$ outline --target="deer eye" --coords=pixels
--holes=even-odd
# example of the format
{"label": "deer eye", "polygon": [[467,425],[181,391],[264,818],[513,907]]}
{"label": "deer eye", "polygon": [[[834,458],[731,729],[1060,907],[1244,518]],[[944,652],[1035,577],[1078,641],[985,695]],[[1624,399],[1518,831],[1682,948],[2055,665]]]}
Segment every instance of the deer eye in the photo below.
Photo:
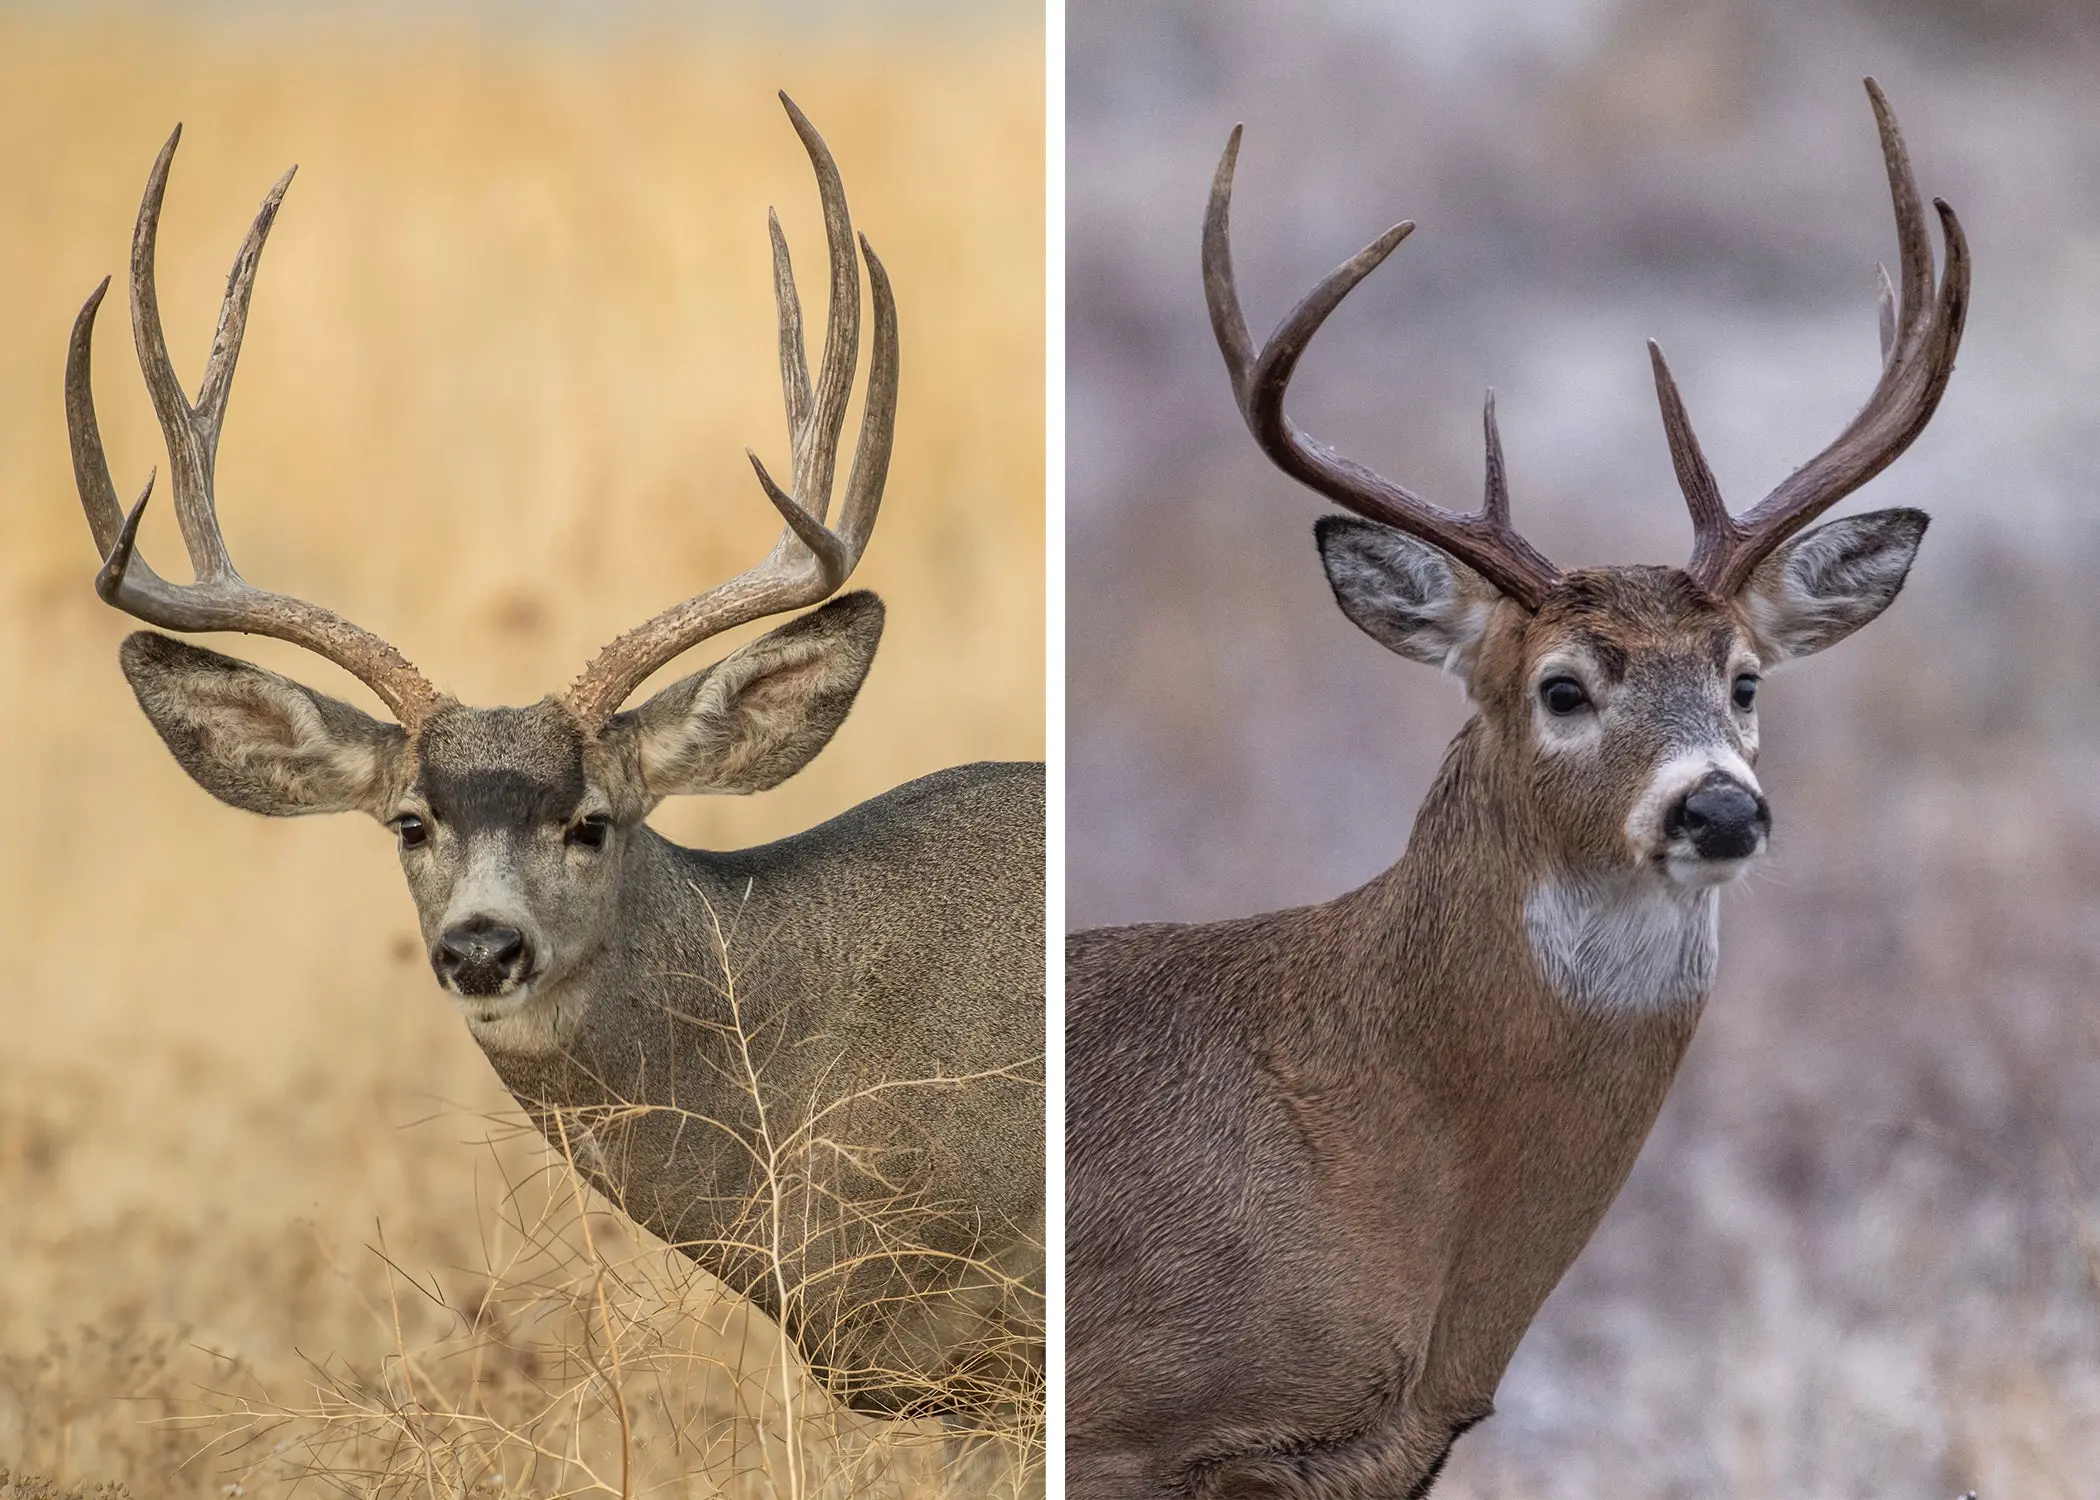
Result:
{"label": "deer eye", "polygon": [[1555,676],[1542,683],[1539,689],[1540,698],[1550,713],[1558,716],[1571,715],[1589,704],[1589,696],[1579,681],[1569,676]]}
{"label": "deer eye", "polygon": [[1737,676],[1733,681],[1732,698],[1734,705],[1738,710],[1747,711],[1753,706],[1760,680],[1755,674],[1745,673]]}
{"label": "deer eye", "polygon": [[573,825],[566,831],[565,842],[571,845],[593,849],[602,848],[612,825],[610,817],[603,814],[591,814]]}
{"label": "deer eye", "polygon": [[404,813],[391,820],[390,825],[397,834],[402,848],[407,849],[420,847],[427,842],[429,835],[428,827],[424,819],[417,815]]}

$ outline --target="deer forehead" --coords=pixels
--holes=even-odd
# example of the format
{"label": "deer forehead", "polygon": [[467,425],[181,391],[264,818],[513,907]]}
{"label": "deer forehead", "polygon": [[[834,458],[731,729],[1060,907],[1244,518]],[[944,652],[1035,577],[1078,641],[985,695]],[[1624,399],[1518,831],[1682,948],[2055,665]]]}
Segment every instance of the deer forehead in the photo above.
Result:
{"label": "deer forehead", "polygon": [[1605,685],[1631,683],[1660,688],[1681,684],[1703,689],[1750,656],[1751,636],[1733,609],[1710,598],[1680,569],[1625,566],[1570,573],[1537,611],[1516,619],[1500,663],[1520,691],[1528,692],[1537,677],[1557,662],[1578,664],[1600,676]]}
{"label": "deer forehead", "polygon": [[417,767],[411,789],[448,823],[459,830],[532,827],[567,821],[578,812],[590,792],[589,742],[575,718],[559,704],[549,700],[524,708],[474,708],[451,704],[433,714],[422,726],[413,745]]}

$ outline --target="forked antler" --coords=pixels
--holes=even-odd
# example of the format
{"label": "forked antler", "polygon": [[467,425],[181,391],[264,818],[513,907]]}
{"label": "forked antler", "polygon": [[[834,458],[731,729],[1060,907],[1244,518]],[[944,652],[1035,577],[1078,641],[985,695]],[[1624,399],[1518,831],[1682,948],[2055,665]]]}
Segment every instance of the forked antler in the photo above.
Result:
{"label": "forked antler", "polygon": [[405,725],[412,726],[440,700],[437,692],[392,645],[323,607],[254,587],[236,573],[217,521],[213,483],[216,451],[262,249],[293,173],[289,170],[268,193],[235,259],[197,401],[189,403],[172,368],[158,311],[154,277],[157,225],[170,166],[181,132],[178,125],[154,163],[138,215],[130,264],[131,302],[136,352],[168,447],[177,519],[196,578],[192,584],[174,584],[160,577],[136,551],[137,530],[153,486],[151,475],[128,515],[119,505],[99,433],[91,387],[91,344],[95,317],[109,284],[107,277],[86,302],[73,327],[66,366],[65,400],[77,488],[103,562],[94,586],[103,600],[150,624],[177,631],[239,631],[284,639],[334,661],[371,687]]}
{"label": "forked antler", "polygon": [[1895,117],[1879,85],[1871,77],[1864,81],[1876,117],[1896,219],[1900,258],[1900,300],[1883,267],[1878,267],[1883,372],[1865,406],[1830,446],[1790,475],[1760,503],[1739,517],[1729,515],[1690,424],[1678,391],[1658,345],[1649,342],[1657,388],[1675,468],[1694,521],[1695,541],[1688,572],[1713,595],[1728,598],[1746,583],[1759,565],[1792,535],[1893,462],[1924,430],[1947,386],[1964,326],[1969,285],[1969,256],[1958,218],[1945,200],[1934,199],[1946,245],[1945,274],[1934,288],[1934,260],[1922,202]]}
{"label": "forked antler", "polygon": [[1286,473],[1354,512],[1428,541],[1470,566],[1507,595],[1535,609],[1559,577],[1556,568],[1512,527],[1492,391],[1483,410],[1488,460],[1483,509],[1466,515],[1433,504],[1318,442],[1297,427],[1283,410],[1287,387],[1310,340],[1342,300],[1414,230],[1411,220],[1394,226],[1318,284],[1278,326],[1258,352],[1254,349],[1236,289],[1229,243],[1229,209],[1241,129],[1235,125],[1214,178],[1203,232],[1203,276],[1211,320],[1243,418],[1264,452]]}
{"label": "forked antler", "polygon": [[566,694],[570,706],[588,726],[605,722],[639,684],[660,666],[705,639],[752,620],[817,603],[836,591],[851,574],[865,548],[880,506],[891,451],[899,364],[895,305],[885,270],[864,235],[857,241],[866,263],[875,316],[869,383],[856,451],[837,528],[826,526],[838,448],[859,349],[859,276],[854,235],[838,170],[824,140],[784,92],[780,96],[816,172],[825,221],[831,276],[830,303],[824,347],[814,392],[806,363],[799,301],[785,240],[776,217],[770,217],[784,394],[792,445],[791,490],[782,491],[754,452],[749,455],[762,489],[788,526],[766,559],[738,577],[686,600],[622,635],[602,650]]}
{"label": "forked antler", "polygon": [[[1901,258],[1901,299],[1881,272],[1882,375],[1865,407],[1837,440],[1741,517],[1729,516],[1658,346],[1649,344],[1673,462],[1695,524],[1695,546],[1686,571],[1718,598],[1733,595],[1782,542],[1890,464],[1924,429],[1949,381],[1966,311],[1969,265],[1965,240],[1953,210],[1935,199],[1947,244],[1946,271],[1935,293],[1933,258],[1921,200],[1893,113],[1876,82],[1868,80],[1896,212]],[[1255,351],[1237,296],[1229,247],[1229,202],[1241,131],[1235,126],[1214,179],[1203,235],[1203,274],[1211,319],[1243,417],[1265,453],[1285,472],[1352,511],[1430,542],[1459,559],[1527,608],[1536,607],[1561,575],[1512,526],[1492,391],[1484,411],[1487,452],[1486,495],[1482,510],[1466,515],[1434,505],[1308,437],[1282,410],[1287,386],[1310,340],[1336,306],[1413,231],[1411,221],[1395,225],[1315,287]]]}

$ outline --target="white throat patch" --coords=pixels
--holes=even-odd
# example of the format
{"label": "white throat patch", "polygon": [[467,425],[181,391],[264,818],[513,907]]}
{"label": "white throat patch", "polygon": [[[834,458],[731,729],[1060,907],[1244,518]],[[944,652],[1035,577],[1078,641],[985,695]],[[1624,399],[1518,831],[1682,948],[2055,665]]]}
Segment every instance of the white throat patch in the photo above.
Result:
{"label": "white throat patch", "polygon": [[1695,1003],[1710,993],[1718,954],[1718,891],[1710,887],[1686,888],[1646,878],[1616,880],[1549,877],[1536,884],[1526,898],[1524,913],[1527,938],[1540,972],[1552,990],[1573,1006],[1592,1011],[1647,1011]]}

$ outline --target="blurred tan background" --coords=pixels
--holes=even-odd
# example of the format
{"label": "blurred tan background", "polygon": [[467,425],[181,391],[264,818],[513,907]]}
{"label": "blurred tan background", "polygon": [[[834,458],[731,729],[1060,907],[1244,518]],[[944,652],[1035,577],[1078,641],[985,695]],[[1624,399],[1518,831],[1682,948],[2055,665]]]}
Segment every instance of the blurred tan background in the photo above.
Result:
{"label": "blurred tan background", "polygon": [[1465,704],[1454,686],[1379,649],[1334,609],[1309,534],[1323,502],[1270,468],[1239,424],[1203,310],[1196,258],[1204,195],[1231,124],[1247,122],[1234,205],[1235,258],[1251,324],[1263,333],[1322,275],[1398,218],[1422,227],[1329,323],[1294,388],[1294,411],[1320,438],[1450,506],[1478,504],[1481,388],[1495,385],[1519,524],[1558,563],[1682,561],[1691,531],[1669,467],[1642,339],[1664,342],[1725,491],[1741,509],[1828,442],[1867,395],[1877,370],[1872,265],[1896,252],[1863,74],[1877,75],[1900,113],[1924,190],[1958,206],[1975,252],[1974,310],[1951,391],[1925,437],[1846,509],[1917,504],[1937,518],[1904,598],[1872,630],[1768,684],[1762,771],[1778,824],[1768,871],[1726,899],[1721,985],[1627,1192],[1533,1330],[1502,1386],[1499,1415],[1459,1444],[1440,1497],[1846,1497],[2088,1497],[2100,1472],[2100,662],[2100,93],[2100,13],[2073,0],[1487,0],[1459,5],[1074,0],[1069,10],[1069,894],[1072,925],[1238,914],[1335,896],[1393,862]]}
{"label": "blurred tan background", "polygon": [[[388,834],[361,819],[271,822],[222,808],[184,778],[134,706],[113,658],[128,621],[93,598],[94,552],[72,488],[59,389],[67,328],[98,278],[119,275],[97,331],[96,393],[118,487],[129,497],[163,453],[131,347],[122,273],[144,175],[172,124],[184,122],[160,233],[160,298],[178,371],[197,380],[234,250],[265,189],[293,161],[302,165],[266,254],[219,460],[220,510],[233,556],[250,579],[326,603],[390,639],[435,680],[472,702],[527,702],[564,684],[621,629],[758,559],[778,531],[742,450],[786,464],[764,213],[777,204],[820,333],[824,248],[812,173],[773,93],[786,88],[829,139],[858,225],[882,254],[900,298],[904,380],[887,505],[856,581],[889,600],[888,636],[854,715],[811,769],[769,796],[667,805],[657,825],[684,841],[729,848],[797,830],[942,765],[1043,755],[1043,58],[1039,10],[918,5],[413,7],[0,7],[0,776],[13,806],[0,864],[0,1462],[65,1480],[121,1479],[160,1494],[167,1464],[208,1439],[147,1424],[174,1411],[208,1412],[260,1384],[292,1401],[317,1362],[362,1359],[396,1339],[378,1241],[408,1276],[486,1265],[496,1199],[483,1119],[509,1102],[428,974]],[[268,641],[211,641],[373,708],[369,693],[322,662]],[[179,573],[180,545],[165,506],[145,526],[147,556]],[[172,1481],[207,1494],[232,1481],[212,1457]],[[680,661],[694,671],[741,635]],[[270,1473],[235,1465],[252,1492]]]}

